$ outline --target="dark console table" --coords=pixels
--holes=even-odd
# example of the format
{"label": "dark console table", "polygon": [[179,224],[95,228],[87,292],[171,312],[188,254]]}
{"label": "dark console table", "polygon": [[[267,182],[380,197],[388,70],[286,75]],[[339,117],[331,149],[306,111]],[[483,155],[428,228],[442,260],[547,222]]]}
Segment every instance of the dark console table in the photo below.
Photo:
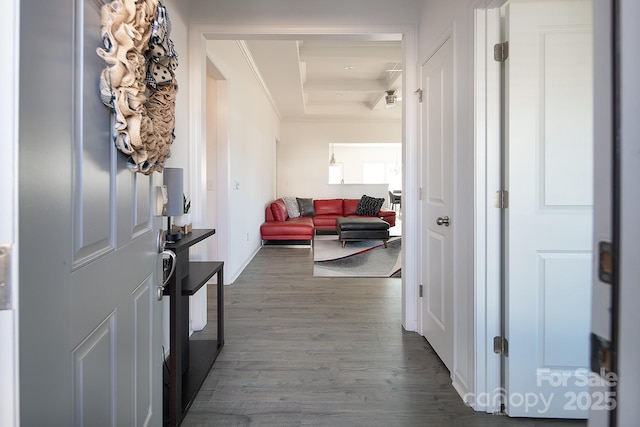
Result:
{"label": "dark console table", "polygon": [[[165,289],[165,295],[170,296],[170,354],[168,360],[168,381],[165,376],[164,399],[164,424],[172,427],[180,424],[224,344],[223,287],[223,262],[199,262],[189,261],[189,248],[215,234],[215,229],[195,229],[178,241],[166,244],[166,248],[174,252],[176,256],[176,265],[174,273]],[[193,295],[217,273],[217,339],[189,339],[189,296]]]}

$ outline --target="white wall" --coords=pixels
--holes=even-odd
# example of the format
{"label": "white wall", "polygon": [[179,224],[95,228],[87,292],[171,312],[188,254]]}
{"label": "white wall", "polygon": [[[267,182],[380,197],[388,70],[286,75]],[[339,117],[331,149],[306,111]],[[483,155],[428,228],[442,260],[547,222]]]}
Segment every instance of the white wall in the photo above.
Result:
{"label": "white wall", "polygon": [[364,194],[376,197],[387,197],[388,185],[366,185],[358,184],[328,185],[328,176],[329,143],[346,142],[360,143],[369,142],[402,142],[402,128],[400,122],[384,122],[380,123],[360,122],[284,122],[282,126],[278,147],[277,190],[277,197],[286,195],[319,198],[359,198]]}
{"label": "white wall", "polygon": [[189,168],[189,114],[188,110],[189,102],[189,63],[187,59],[188,47],[188,4],[179,0],[167,0],[162,3],[166,6],[171,22],[171,37],[178,55],[179,66],[175,71],[178,87],[175,110],[176,114],[175,133],[176,137],[171,149],[171,156],[166,162],[166,167],[179,168],[184,168],[184,193],[190,195]]}
{"label": "white wall", "polygon": [[279,120],[263,89],[248,62],[240,43],[232,40],[213,40],[206,43],[207,56],[220,73],[225,83],[228,105],[217,107],[224,109],[228,121],[225,125],[227,131],[226,140],[217,142],[219,155],[228,157],[221,160],[229,166],[227,180],[229,185],[228,200],[225,205],[227,222],[225,228],[227,247],[220,252],[225,255],[225,276],[232,281],[250,260],[261,245],[259,227],[264,221],[264,206],[274,198],[275,185],[276,143],[279,131]]}
{"label": "white wall", "polygon": [[414,23],[418,14],[420,0],[351,0],[347,1],[341,0],[233,0],[191,0],[191,9],[192,23],[218,23],[228,25],[293,25],[298,26],[323,24],[340,25],[360,25],[383,24],[389,25]]}
{"label": "white wall", "polygon": [[424,0],[419,29],[418,44],[418,66],[423,65],[442,43],[446,36],[451,36],[454,48],[454,139],[454,216],[456,224],[454,231],[454,325],[454,361],[452,375],[453,384],[461,395],[474,390],[475,385],[474,330],[474,202],[474,150],[473,127],[473,31],[473,11],[472,4],[481,2],[470,0]]}

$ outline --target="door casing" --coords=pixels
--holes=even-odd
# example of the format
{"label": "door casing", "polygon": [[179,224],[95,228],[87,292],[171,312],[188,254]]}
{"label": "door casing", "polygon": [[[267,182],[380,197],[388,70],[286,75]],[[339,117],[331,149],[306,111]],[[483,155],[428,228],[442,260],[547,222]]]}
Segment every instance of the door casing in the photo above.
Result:
{"label": "door casing", "polygon": [[8,277],[0,278],[10,284],[11,304],[0,311],[0,397],[0,425],[10,427],[20,426],[19,411],[19,385],[18,381],[19,363],[18,344],[19,332],[18,327],[19,305],[18,258],[19,254],[17,245],[18,233],[17,198],[18,194],[17,169],[18,134],[17,125],[18,121],[19,41],[19,0],[9,0],[2,5],[8,21],[0,28],[0,37],[4,42],[4,48],[7,66],[0,67],[0,81],[6,82],[0,97],[0,110],[4,112],[0,117],[0,127],[3,131],[3,136],[0,140],[0,210],[0,245],[8,245],[11,250],[8,263],[9,271]]}

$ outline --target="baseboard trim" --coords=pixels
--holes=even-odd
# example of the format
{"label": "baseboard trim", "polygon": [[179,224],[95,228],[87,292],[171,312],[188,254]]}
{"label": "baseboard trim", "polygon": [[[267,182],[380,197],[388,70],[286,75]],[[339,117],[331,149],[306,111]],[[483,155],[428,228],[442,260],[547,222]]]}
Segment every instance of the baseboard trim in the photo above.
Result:
{"label": "baseboard trim", "polygon": [[240,275],[253,259],[255,257],[262,247],[262,245],[255,250],[241,266],[237,271],[230,279],[228,283],[225,281],[224,285],[230,285],[234,283]]}
{"label": "baseboard trim", "polygon": [[469,399],[470,395],[470,391],[467,383],[455,372],[454,372],[452,380],[452,384],[457,393],[459,394],[465,404],[476,410],[475,405],[474,399]]}

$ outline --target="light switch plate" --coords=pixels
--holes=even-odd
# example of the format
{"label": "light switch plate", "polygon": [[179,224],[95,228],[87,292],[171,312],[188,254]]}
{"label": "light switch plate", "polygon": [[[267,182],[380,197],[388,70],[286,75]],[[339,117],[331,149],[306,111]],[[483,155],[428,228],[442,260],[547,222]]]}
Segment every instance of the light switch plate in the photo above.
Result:
{"label": "light switch plate", "polygon": [[156,187],[156,200],[154,216],[166,216],[168,199],[167,193],[167,189],[166,185],[160,185]]}

